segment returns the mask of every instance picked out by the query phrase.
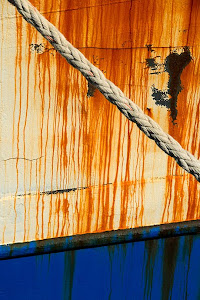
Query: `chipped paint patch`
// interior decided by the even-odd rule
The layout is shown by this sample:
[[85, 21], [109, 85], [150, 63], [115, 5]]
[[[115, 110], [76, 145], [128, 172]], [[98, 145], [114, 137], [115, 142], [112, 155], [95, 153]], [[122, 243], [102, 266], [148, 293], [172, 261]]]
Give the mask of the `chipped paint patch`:
[[150, 57], [146, 59], [146, 67], [152, 70], [151, 74], [157, 75], [163, 72], [167, 72], [169, 75], [168, 85], [166, 90], [161, 90], [152, 85], [151, 90], [152, 88], [152, 97], [156, 104], [157, 105], [163, 106], [169, 109], [173, 124], [176, 124], [177, 114], [178, 113], [177, 108], [178, 95], [183, 89], [181, 82], [181, 75], [185, 67], [191, 62], [192, 58], [191, 51], [190, 53], [189, 47], [185, 46], [180, 54], [175, 50], [171, 51], [169, 55], [165, 59], [164, 63], [160, 63], [156, 62], [156, 58], [161, 56]]

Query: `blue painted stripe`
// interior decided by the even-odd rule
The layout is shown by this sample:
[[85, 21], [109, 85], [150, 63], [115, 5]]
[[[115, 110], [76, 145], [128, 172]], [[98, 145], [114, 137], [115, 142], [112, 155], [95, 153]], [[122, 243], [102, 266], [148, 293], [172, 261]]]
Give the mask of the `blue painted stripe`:
[[192, 234], [196, 234], [200, 233], [200, 223], [199, 219], [194, 221], [191, 221], [159, 225], [146, 227], [142, 227], [130, 229], [111, 231], [100, 233], [96, 233], [79, 235], [64, 237], [22, 243], [18, 243], [3, 245], [0, 246], [0, 259], [6, 259], [20, 257], [43, 254], [60, 252], [70, 250], [89, 248], [133, 242], [139, 241], [143, 241], [151, 239], [157, 239], [162, 238], [179, 236]]

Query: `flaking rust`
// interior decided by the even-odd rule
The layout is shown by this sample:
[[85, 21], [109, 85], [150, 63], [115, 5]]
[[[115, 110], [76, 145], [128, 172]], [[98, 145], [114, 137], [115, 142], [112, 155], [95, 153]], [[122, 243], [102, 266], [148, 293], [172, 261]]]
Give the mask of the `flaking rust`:
[[181, 84], [181, 75], [185, 67], [191, 62], [192, 58], [189, 48], [187, 46], [183, 48], [184, 50], [180, 55], [176, 52], [171, 52], [169, 56], [166, 58], [165, 63], [165, 69], [167, 73], [168, 71], [169, 77], [168, 88], [168, 92], [171, 97], [169, 99], [169, 107], [171, 112], [171, 116], [174, 123], [177, 117], [177, 105], [178, 95], [184, 87]]
[[184, 88], [181, 82], [181, 75], [186, 66], [191, 62], [192, 56], [189, 47], [185, 46], [180, 54], [176, 50], [170, 51], [169, 55], [165, 59], [164, 63], [157, 63], [156, 58], [160, 56], [151, 57], [146, 59], [146, 66], [151, 69], [152, 73], [158, 75], [163, 72], [167, 72], [169, 74], [169, 78], [168, 82], [167, 89], [161, 90], [155, 87], [155, 85], [152, 86], [152, 96], [156, 104], [167, 108], [170, 110], [170, 114], [173, 124], [176, 124], [177, 114], [178, 114], [177, 107], [178, 95]]

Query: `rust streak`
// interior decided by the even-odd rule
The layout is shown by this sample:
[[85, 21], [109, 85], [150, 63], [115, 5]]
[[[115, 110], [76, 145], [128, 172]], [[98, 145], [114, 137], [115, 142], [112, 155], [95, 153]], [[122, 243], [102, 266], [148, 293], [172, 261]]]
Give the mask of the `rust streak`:
[[[90, 232], [99, 232], [120, 228], [143, 226], [150, 222], [171, 222], [199, 218], [199, 190], [197, 182], [187, 175], [169, 158], [166, 173], [156, 170], [158, 165], [155, 157], [160, 154], [159, 150], [131, 123], [97, 91], [92, 98], [87, 98], [87, 84], [84, 78], [75, 70], [56, 52], [48, 48], [48, 44], [27, 25], [26, 30], [22, 32], [22, 18], [16, 18], [17, 36], [17, 45], [15, 67], [15, 97], [13, 105], [12, 144], [12, 154], [5, 168], [12, 164], [12, 159], [16, 158], [15, 165], [17, 177], [14, 207], [15, 215], [14, 241], [16, 237], [17, 216], [16, 199], [19, 194], [24, 196], [24, 241], [29, 238], [34, 230], [35, 239], [39, 239]], [[96, 5], [91, 5], [90, 1], [85, 0], [81, 3], [68, 1], [52, 1], [40, 2], [33, 0], [39, 10], [44, 11], [48, 19], [77, 47], [85, 54], [87, 58], [104, 72], [106, 76], [123, 90], [127, 96], [133, 100], [162, 126], [184, 147], [196, 155], [200, 157], [199, 138], [199, 126], [198, 122], [200, 110], [198, 85], [199, 69], [198, 24], [200, 6], [197, 0], [185, 0], [182, 6], [179, 1], [108, 1], [97, 1]], [[177, 125], [170, 123], [170, 113], [154, 106], [155, 102], [150, 97], [151, 84], [159, 85], [166, 89], [168, 83], [163, 74], [150, 74], [144, 62], [162, 65], [172, 49], [176, 49], [180, 57], [180, 45], [189, 45], [194, 59], [181, 71], [180, 79], [184, 88], [178, 96], [177, 107]], [[42, 51], [33, 51], [22, 57], [24, 41], [28, 45], [42, 45]], [[163, 182], [166, 175], [166, 185], [163, 189], [164, 199], [159, 194], [155, 182]], [[148, 210], [148, 197], [152, 197], [152, 212]], [[72, 193], [56, 193], [58, 192], [78, 188]], [[146, 282], [147, 293], [150, 293], [151, 282]], [[26, 88], [26, 96], [21, 95]], [[191, 15], [187, 13], [191, 6]], [[155, 188], [155, 195], [151, 192]]]

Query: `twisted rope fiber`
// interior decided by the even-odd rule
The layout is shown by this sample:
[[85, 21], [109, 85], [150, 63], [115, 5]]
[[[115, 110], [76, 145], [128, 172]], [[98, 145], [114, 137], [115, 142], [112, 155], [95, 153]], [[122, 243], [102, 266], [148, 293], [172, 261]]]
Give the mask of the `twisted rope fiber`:
[[53, 46], [74, 68], [78, 69], [87, 80], [104, 95], [107, 100], [116, 105], [121, 112], [131, 121], [135, 123], [145, 134], [149, 138], [154, 140], [159, 147], [167, 154], [175, 159], [179, 166], [180, 166], [189, 173], [193, 175], [200, 183], [200, 161], [195, 158], [192, 154], [182, 148], [180, 144], [168, 134], [164, 132], [160, 126], [151, 118], [143, 113], [143, 112], [138, 106], [125, 96], [123, 92], [119, 88], [106, 78], [102, 72], [98, 68], [91, 64], [79, 50], [72, 46], [60, 32], [57, 28], [44, 18], [30, 2], [26, 0], [7, 0], [17, 8], [18, 12], [22, 15], [24, 19], [36, 28]]

